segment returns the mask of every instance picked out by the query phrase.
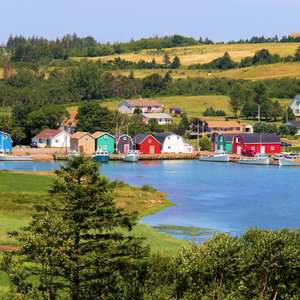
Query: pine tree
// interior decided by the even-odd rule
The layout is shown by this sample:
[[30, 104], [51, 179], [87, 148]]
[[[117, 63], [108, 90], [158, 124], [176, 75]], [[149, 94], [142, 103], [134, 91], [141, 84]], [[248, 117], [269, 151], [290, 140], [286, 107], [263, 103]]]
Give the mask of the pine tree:
[[164, 55], [163, 61], [164, 65], [164, 68], [168, 68], [168, 67], [170, 64], [170, 58], [167, 53]]

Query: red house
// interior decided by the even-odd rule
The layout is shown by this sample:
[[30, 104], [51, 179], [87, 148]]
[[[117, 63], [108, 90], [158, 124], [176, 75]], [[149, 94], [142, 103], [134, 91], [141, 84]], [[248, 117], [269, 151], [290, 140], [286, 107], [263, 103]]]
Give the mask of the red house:
[[140, 153], [151, 154], [159, 154], [160, 152], [160, 142], [156, 139], [150, 134], [142, 134], [138, 133], [133, 139], [134, 145], [135, 145], [135, 149], [140, 151]]
[[250, 133], [247, 133], [243, 134], [239, 134], [235, 136], [234, 136], [233, 140], [232, 151], [234, 153], [241, 154], [242, 150], [253, 150], [257, 152], [258, 153], [280, 153], [281, 151], [280, 145], [281, 141], [279, 136], [275, 134], [266, 134]]

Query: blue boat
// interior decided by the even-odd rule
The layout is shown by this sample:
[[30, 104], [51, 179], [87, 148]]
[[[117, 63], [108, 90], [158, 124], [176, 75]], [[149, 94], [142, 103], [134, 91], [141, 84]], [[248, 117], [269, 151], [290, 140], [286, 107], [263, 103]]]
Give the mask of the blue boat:
[[101, 162], [107, 162], [109, 159], [109, 155], [107, 151], [96, 151], [95, 155], [90, 156], [96, 161]]

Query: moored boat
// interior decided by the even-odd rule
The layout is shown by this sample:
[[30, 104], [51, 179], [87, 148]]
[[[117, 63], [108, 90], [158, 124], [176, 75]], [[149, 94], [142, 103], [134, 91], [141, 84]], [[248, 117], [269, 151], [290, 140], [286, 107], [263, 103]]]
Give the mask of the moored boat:
[[128, 152], [127, 150], [126, 156], [122, 158], [122, 161], [127, 162], [137, 162], [139, 158], [138, 152], [134, 150], [129, 150]]
[[79, 154], [76, 150], [70, 150], [68, 156], [68, 158], [72, 158], [80, 155]]
[[282, 158], [278, 160], [279, 162], [279, 166], [300, 166], [300, 159], [298, 156], [297, 158], [291, 157], [285, 157], [287, 158]]
[[267, 165], [269, 165], [270, 158], [265, 154], [263, 153], [259, 153], [255, 155], [253, 159], [249, 158], [249, 159], [242, 158], [238, 160], [238, 163], [247, 164]]
[[4, 149], [0, 149], [0, 161], [33, 161], [33, 156], [25, 155], [27, 156], [17, 156], [5, 154], [5, 153]]
[[101, 162], [107, 162], [109, 159], [109, 155], [107, 151], [96, 151], [95, 155], [90, 156], [96, 161]]
[[199, 161], [204, 161], [221, 162], [229, 162], [230, 158], [230, 155], [225, 151], [221, 151], [219, 150], [214, 152], [214, 156], [201, 156], [199, 157]]

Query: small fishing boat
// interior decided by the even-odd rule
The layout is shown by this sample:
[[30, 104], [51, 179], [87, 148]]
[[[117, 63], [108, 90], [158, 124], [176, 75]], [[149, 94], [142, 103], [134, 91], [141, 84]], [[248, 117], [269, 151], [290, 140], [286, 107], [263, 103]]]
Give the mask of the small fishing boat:
[[251, 158], [248, 159], [242, 158], [238, 160], [238, 163], [247, 164], [267, 165], [269, 165], [270, 158], [265, 154], [263, 153], [257, 153], [252, 160]]
[[4, 149], [0, 149], [0, 161], [33, 161], [33, 156], [25, 155], [27, 156], [17, 156], [5, 154], [5, 153]]
[[96, 151], [95, 155], [90, 156], [96, 161], [101, 162], [107, 162], [109, 159], [109, 155], [107, 151]]
[[129, 150], [128, 152], [127, 150], [126, 156], [122, 158], [122, 161], [127, 162], [137, 162], [139, 158], [138, 152], [134, 150]]
[[279, 166], [300, 166], [300, 156], [295, 156], [291, 155], [293, 156], [288, 156], [284, 158], [282, 158], [278, 160], [279, 164]]
[[68, 158], [72, 158], [80, 155], [79, 154], [76, 150], [70, 150], [68, 156]]
[[214, 156], [201, 156], [199, 157], [199, 161], [204, 161], [221, 162], [229, 162], [230, 158], [230, 156], [226, 151], [222, 151], [218, 150], [214, 152]]

